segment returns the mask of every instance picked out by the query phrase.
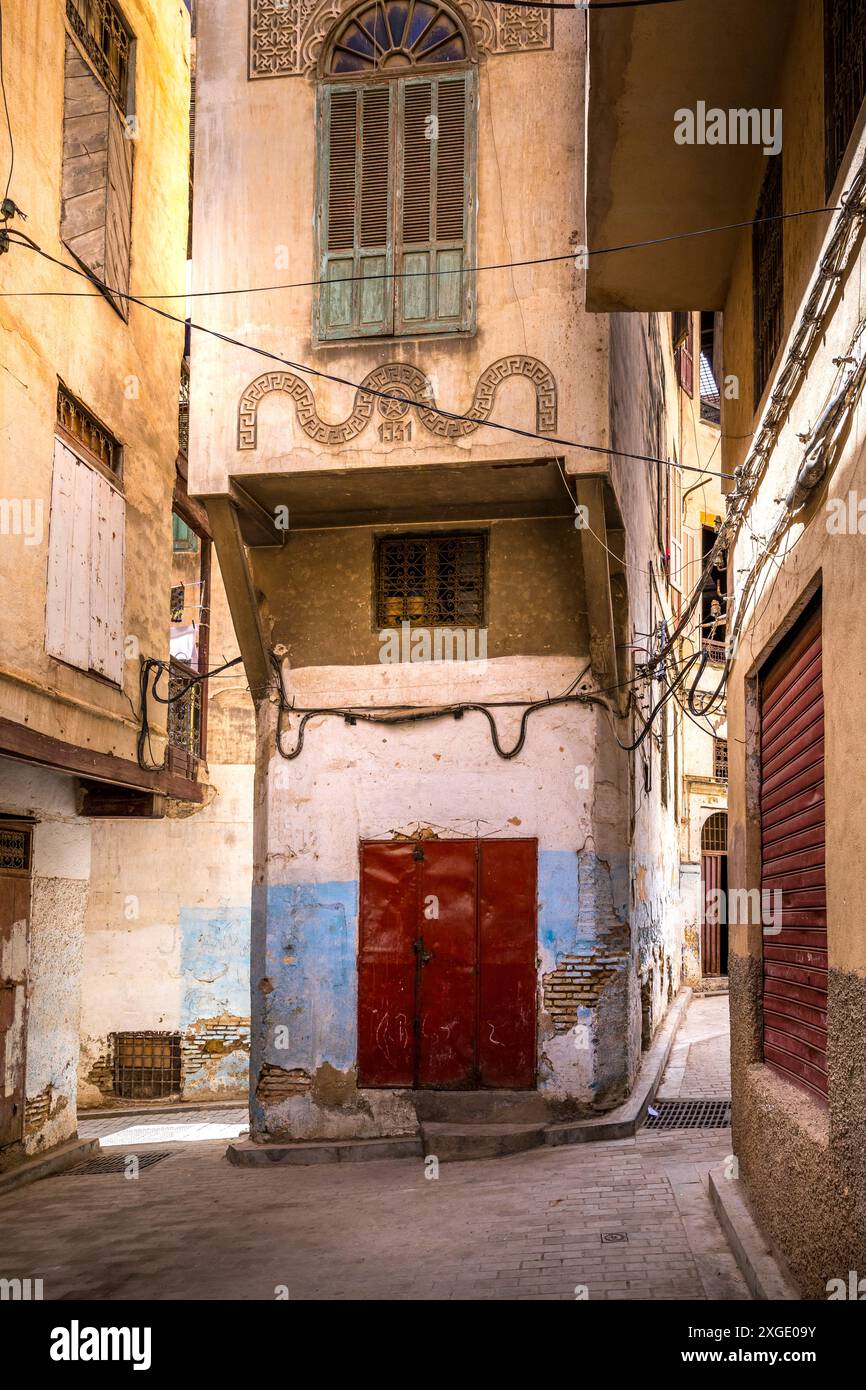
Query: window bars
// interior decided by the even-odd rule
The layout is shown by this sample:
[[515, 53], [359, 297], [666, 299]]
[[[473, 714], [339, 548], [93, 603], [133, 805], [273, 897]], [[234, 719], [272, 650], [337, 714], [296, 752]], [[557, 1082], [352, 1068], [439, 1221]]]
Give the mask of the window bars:
[[96, 418], [60, 384], [57, 397], [57, 423], [75, 443], [82, 446], [88, 454], [114, 473], [119, 473], [121, 448], [118, 442]]
[[0, 822], [0, 872], [16, 875], [26, 875], [30, 873], [32, 846], [32, 830], [24, 826]]
[[781, 343], [784, 317], [783, 226], [781, 219], [783, 208], [782, 155], [770, 157], [758, 202], [753, 230], [754, 387], [754, 403], [756, 407], [761, 398]]
[[484, 590], [485, 556], [485, 537], [481, 534], [453, 534], [389, 537], [378, 541], [376, 575], [376, 620], [379, 627], [398, 627], [404, 621], [416, 625], [470, 627], [483, 626], [485, 617]]
[[115, 1095], [129, 1099], [159, 1098], [179, 1092], [181, 1088], [181, 1036], [179, 1032], [140, 1031], [136, 1032], [119, 1032], [110, 1036], [113, 1046], [113, 1082]]
[[125, 113], [127, 104], [130, 51], [132, 36], [117, 6], [110, 0], [67, 0], [66, 10], [69, 23], [116, 103]]
[[837, 176], [866, 91], [866, 0], [825, 0], [824, 9], [825, 171], [825, 185], [828, 201]]
[[713, 743], [714, 769], [714, 777], [719, 780], [727, 782], [728, 778], [728, 743], [726, 739], [714, 738]]

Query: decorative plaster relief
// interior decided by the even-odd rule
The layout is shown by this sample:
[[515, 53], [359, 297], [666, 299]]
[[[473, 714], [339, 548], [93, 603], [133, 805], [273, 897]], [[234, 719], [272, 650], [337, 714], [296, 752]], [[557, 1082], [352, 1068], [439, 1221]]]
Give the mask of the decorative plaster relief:
[[445, 440], [468, 437], [490, 418], [500, 382], [516, 375], [532, 380], [536, 396], [536, 431], [541, 434], [553, 433], [557, 427], [557, 386], [552, 373], [540, 360], [524, 355], [514, 355], [494, 361], [479, 377], [466, 418], [454, 419], [438, 412], [432, 386], [425, 374], [409, 363], [388, 363], [370, 372], [357, 387], [350, 415], [343, 421], [332, 425], [320, 418], [312, 391], [305, 381], [290, 371], [274, 371], [260, 375], [245, 389], [238, 406], [238, 450], [255, 450], [257, 443], [257, 412], [260, 399], [275, 391], [284, 391], [294, 399], [299, 424], [311, 439], [325, 445], [345, 444], [356, 438], [371, 421], [375, 407], [384, 424], [380, 426], [380, 440], [411, 439], [411, 422], [405, 419], [411, 408], [430, 432]]
[[[352, 8], [356, 0], [249, 0], [249, 79], [315, 74], [323, 43], [335, 19]], [[496, 54], [553, 48], [553, 12], [549, 10], [489, 3], [485, 0], [463, 0], [459, 6], [473, 35], [479, 54]]]

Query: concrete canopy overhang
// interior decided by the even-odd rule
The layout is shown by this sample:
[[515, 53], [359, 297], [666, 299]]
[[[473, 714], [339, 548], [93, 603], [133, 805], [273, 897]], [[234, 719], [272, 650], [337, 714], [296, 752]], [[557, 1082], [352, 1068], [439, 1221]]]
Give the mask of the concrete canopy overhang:
[[[589, 82], [587, 132], [587, 242], [590, 252], [752, 219], [765, 160], [761, 144], [677, 144], [675, 112], [704, 102], [706, 110], [776, 109], [778, 79], [787, 40], [800, 0], [688, 0], [684, 3], [600, 11], [589, 16]], [[659, 245], [590, 256], [587, 274], [587, 308], [596, 311], [722, 309], [739, 232], [729, 232], [668, 241]]]
[[[248, 545], [262, 544], [262, 516], [275, 516], [277, 507], [287, 507], [289, 530], [510, 518], [568, 516], [574, 511], [556, 459], [529, 459], [502, 463], [440, 466], [311, 470], [275, 476], [246, 474], [234, 479], [244, 495], [236, 497], [242, 536]], [[250, 500], [259, 513], [256, 519], [245, 504]]]

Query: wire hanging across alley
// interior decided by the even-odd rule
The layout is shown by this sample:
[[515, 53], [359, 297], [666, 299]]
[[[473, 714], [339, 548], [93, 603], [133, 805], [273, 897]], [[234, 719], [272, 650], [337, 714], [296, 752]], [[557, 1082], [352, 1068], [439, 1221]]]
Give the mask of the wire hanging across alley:
[[[210, 671], [191, 676], [174, 695], [161, 696], [157, 688], [161, 678], [169, 673], [169, 663], [159, 658], [148, 658], [142, 662], [139, 680], [141, 724], [137, 740], [137, 759], [139, 767], [147, 771], [165, 771], [167, 764], [167, 752], [161, 764], [147, 763], [144, 759], [145, 746], [150, 750], [150, 728], [148, 714], [148, 701], [149, 697], [166, 706], [174, 704], [186, 697], [192, 688], [241, 663], [243, 658], [239, 656]], [[156, 673], [151, 681], [152, 672]]]

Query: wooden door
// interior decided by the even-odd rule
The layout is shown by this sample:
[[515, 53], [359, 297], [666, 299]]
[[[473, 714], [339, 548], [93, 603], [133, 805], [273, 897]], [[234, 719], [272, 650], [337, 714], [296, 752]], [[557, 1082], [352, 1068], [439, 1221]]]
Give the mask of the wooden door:
[[427, 1087], [436, 1089], [527, 1088], [535, 1083], [536, 975], [536, 841], [431, 841], [409, 842], [374, 842], [361, 845], [361, 891], [359, 941], [359, 1078], [361, 1086]]
[[30, 851], [32, 832], [29, 827], [0, 821], [0, 1149], [23, 1138], [24, 1109], [27, 978], [29, 945], [30, 875]]

